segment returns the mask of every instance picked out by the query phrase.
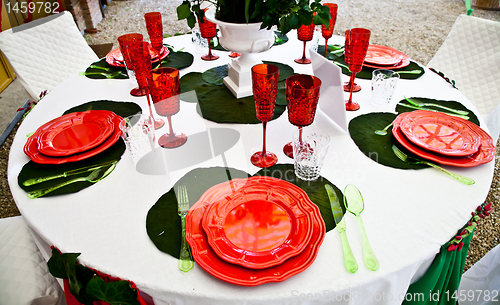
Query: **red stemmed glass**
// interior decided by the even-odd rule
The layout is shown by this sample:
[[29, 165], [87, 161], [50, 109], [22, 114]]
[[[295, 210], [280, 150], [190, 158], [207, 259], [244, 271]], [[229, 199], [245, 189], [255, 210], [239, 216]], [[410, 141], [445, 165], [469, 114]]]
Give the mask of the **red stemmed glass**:
[[307, 64], [312, 63], [310, 59], [306, 57], [306, 45], [307, 41], [311, 41], [313, 37], [315, 28], [315, 25], [313, 21], [310, 25], [302, 25], [297, 31], [298, 39], [303, 42], [304, 46], [303, 50], [303, 54], [301, 58], [295, 59], [295, 62], [301, 64]]
[[266, 150], [266, 130], [267, 122], [272, 119], [274, 113], [275, 103], [277, 95], [279, 78], [279, 69], [277, 66], [269, 64], [259, 64], [252, 67], [252, 86], [255, 103], [257, 117], [263, 124], [263, 150], [255, 153], [251, 157], [251, 163], [257, 167], [266, 168], [271, 166], [277, 163], [277, 156], [273, 153]]
[[[151, 103], [149, 97], [149, 91], [147, 79], [151, 71], [151, 57], [149, 49], [149, 43], [142, 41], [138, 41], [136, 42], [132, 42], [126, 45], [127, 52], [130, 58], [130, 62], [136, 78], [139, 88], [134, 89], [130, 92], [132, 95], [139, 96], [146, 95], [146, 96], [150, 113], [150, 116], [154, 119], [155, 129], [159, 129], [164, 125], [164, 121], [160, 118], [156, 119], [153, 114], [151, 107]], [[140, 95], [135, 95], [133, 91], [140, 93]]]
[[216, 35], [216, 29], [217, 25], [216, 24], [209, 21], [204, 17], [203, 16], [203, 20], [199, 21], [201, 20], [198, 18], [200, 31], [202, 37], [207, 39], [208, 41], [208, 46], [209, 52], [207, 55], [203, 55], [201, 58], [208, 61], [218, 59], [219, 57], [218, 55], [212, 54], [211, 47], [211, 39], [215, 37]]
[[160, 58], [160, 53], [163, 47], [163, 32], [162, 17], [160, 12], [149, 12], [144, 15], [146, 24], [147, 31], [150, 39], [151, 47], [155, 52], [158, 59]]
[[328, 29], [325, 25], [322, 25], [322, 35], [325, 40], [325, 55], [324, 53], [325, 58], [327, 57], [328, 45], [327, 43], [330, 37], [331, 38], [332, 37], [337, 16], [338, 5], [334, 3], [327, 3], [323, 5], [328, 7], [330, 12], [330, 17]]
[[[286, 93], [288, 116], [289, 122], [299, 128], [299, 139], [301, 138], [302, 128], [311, 124], [314, 120], [316, 110], [319, 98], [320, 88], [322, 83], [320, 79], [314, 76], [303, 74], [297, 74], [286, 78]], [[289, 157], [293, 158], [293, 146], [291, 141], [284, 146], [283, 151]]]
[[[143, 41], [143, 35], [139, 33], [132, 33], [119, 36], [117, 40], [118, 40], [120, 51], [123, 57], [125, 66], [128, 74], [132, 81], [135, 79], [135, 75], [131, 66], [131, 60], [128, 54], [128, 50], [127, 50], [126, 46], [131, 42]], [[134, 96], [139, 96], [144, 95], [142, 91], [138, 87], [133, 89], [130, 93]]]
[[[368, 49], [370, 36], [371, 34], [370, 30], [365, 29], [361, 28], [354, 28], [349, 31], [349, 35], [346, 35], [346, 40], [349, 39], [349, 50], [350, 48], [349, 57], [349, 68], [351, 72], [350, 82], [354, 84], [356, 74], [362, 70], [362, 66]], [[354, 111], [360, 108], [359, 104], [352, 102], [352, 98], [353, 86], [351, 86], [350, 94], [349, 99], [346, 103], [346, 110], [350, 111]]]
[[159, 139], [158, 144], [165, 148], [174, 148], [183, 145], [187, 140], [187, 136], [182, 133], [175, 133], [172, 126], [171, 117], [180, 111], [180, 86], [179, 71], [174, 68], [160, 67], [162, 68], [153, 69], [148, 76], [148, 83], [153, 103], [157, 113], [162, 116], [167, 116], [169, 127], [169, 133], [162, 135]]
[[[344, 56], [344, 62], [348, 65], [349, 65], [350, 59], [350, 51], [351, 53], [350, 44], [350, 30], [346, 30], [345, 35]], [[349, 92], [352, 90], [353, 92], [357, 92], [361, 90], [361, 86], [355, 83], [350, 78], [349, 82], [345, 83], [343, 87], [344, 91]]]

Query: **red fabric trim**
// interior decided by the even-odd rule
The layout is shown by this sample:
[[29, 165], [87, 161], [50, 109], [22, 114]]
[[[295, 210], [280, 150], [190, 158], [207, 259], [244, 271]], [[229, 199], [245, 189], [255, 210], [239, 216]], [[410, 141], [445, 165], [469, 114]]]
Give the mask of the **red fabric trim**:
[[[28, 23], [32, 21], [33, 19], [33, 13], [32, 11], [28, 9], [28, 16], [24, 21], [24, 23]], [[29, 8], [29, 3], [33, 2], [31, 1], [33, 0], [28, 0], [27, 3]]]
[[57, 12], [63, 12], [63, 7], [62, 0], [59, 0], [57, 1], [58, 5]]

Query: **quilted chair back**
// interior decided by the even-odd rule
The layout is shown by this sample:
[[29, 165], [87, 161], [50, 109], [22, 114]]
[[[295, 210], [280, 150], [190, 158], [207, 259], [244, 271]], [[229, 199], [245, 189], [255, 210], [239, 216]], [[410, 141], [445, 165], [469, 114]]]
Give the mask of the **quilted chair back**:
[[455, 22], [450, 32], [442, 45], [428, 64], [428, 68], [433, 68], [444, 73], [445, 76], [455, 81], [459, 91], [465, 95], [475, 106], [482, 117], [485, 118], [500, 104], [500, 22], [493, 21], [465, 15], [460, 15]]
[[33, 239], [28, 227], [21, 215], [16, 217], [0, 218], [0, 305], [65, 305], [66, 303], [63, 290], [55, 278], [49, 272], [47, 264]]
[[72, 75], [84, 71], [92, 63], [98, 60], [97, 56], [87, 43], [78, 29], [70, 12], [64, 12], [35, 20], [0, 33], [0, 49], [10, 63], [21, 83], [33, 100], [38, 100], [39, 94], [45, 90], [50, 90]]

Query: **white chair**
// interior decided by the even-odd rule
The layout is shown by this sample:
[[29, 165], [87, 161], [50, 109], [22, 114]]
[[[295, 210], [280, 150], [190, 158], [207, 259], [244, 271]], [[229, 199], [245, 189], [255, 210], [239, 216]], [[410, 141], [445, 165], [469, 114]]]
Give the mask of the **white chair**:
[[28, 227], [25, 222], [22, 216], [5, 218], [0, 219], [0, 305], [65, 305], [66, 303], [63, 290], [55, 278], [49, 273], [47, 265], [32, 237]]
[[460, 15], [455, 22], [444, 42], [427, 66], [443, 72], [445, 76], [455, 81], [459, 91], [465, 95], [475, 106], [482, 117], [486, 119], [500, 103], [500, 22], [464, 15]]
[[71, 75], [84, 71], [93, 62], [99, 60], [94, 51], [90, 48], [78, 29], [70, 12], [64, 12], [38, 19], [2, 32], [0, 32], [0, 49], [7, 59], [22, 84], [30, 96], [35, 101], [39, 99], [39, 94], [45, 90], [49, 91]]
[[[459, 288], [459, 295], [469, 296], [460, 299], [459, 304], [462, 305], [487, 305], [499, 304], [500, 296], [500, 245], [497, 245], [463, 274]], [[475, 296], [471, 296], [473, 292]]]

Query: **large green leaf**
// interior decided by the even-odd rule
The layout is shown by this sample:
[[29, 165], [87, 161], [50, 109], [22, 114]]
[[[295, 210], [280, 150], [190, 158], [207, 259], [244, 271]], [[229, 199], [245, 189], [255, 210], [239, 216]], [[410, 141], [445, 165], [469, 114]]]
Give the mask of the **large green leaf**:
[[[403, 68], [395, 69], [396, 72], [401, 71], [409, 71], [418, 70], [421, 71], [417, 74], [401, 73], [400, 76], [401, 79], [417, 79], [425, 73], [425, 69], [415, 62], [411, 61], [409, 65]], [[372, 72], [376, 69], [363, 66], [362, 71], [356, 74], [356, 78], [363, 79], [372, 79]], [[347, 65], [344, 60], [344, 55], [339, 56], [331, 55], [332, 54], [328, 55], [327, 54], [327, 58], [339, 63], [345, 66]], [[342, 73], [349, 76], [351, 75], [350, 71], [341, 65]], [[318, 47], [318, 53], [324, 56], [324, 46], [322, 47]]]
[[[197, 111], [205, 119], [219, 123], [257, 124], [262, 122], [256, 118], [255, 102], [253, 96], [246, 97], [237, 99], [224, 85], [209, 91], [200, 98], [199, 98]], [[273, 119], [277, 118], [286, 110], [286, 106], [276, 105], [275, 107]]]
[[[102, 75], [102, 73], [110, 75], [114, 75], [115, 73], [122, 72], [112, 79], [128, 79], [127, 71], [126, 71], [125, 67], [118, 67], [109, 65], [104, 58], [100, 60], [91, 64], [85, 71], [85, 73], [90, 73], [85, 77], [93, 79], [106, 79], [106, 75]], [[94, 68], [92, 67], [102, 67], [100, 68]]]
[[[202, 73], [198, 72], [190, 72], [183, 76], [182, 76], [180, 81], [181, 85], [181, 99], [186, 102], [197, 103], [199, 98], [207, 92], [216, 88], [213, 84], [208, 83], [204, 81], [202, 77]], [[195, 95], [187, 94], [192, 91], [195, 91]]]
[[[437, 100], [428, 98], [416, 97], [407, 97], [412, 101], [419, 103], [431, 103], [436, 104], [458, 110], [463, 110], [469, 112], [468, 116], [469, 118], [468, 120], [474, 123], [480, 127], [480, 123], [478, 117], [474, 113], [474, 112], [467, 108], [462, 104], [456, 101], [451, 101]], [[410, 112], [418, 109], [403, 106], [399, 104], [404, 104], [411, 105], [406, 99], [402, 99], [397, 103], [396, 107], [396, 111], [398, 114], [406, 112]], [[442, 112], [449, 114], [453, 114], [453, 113], [438, 107], [432, 106], [425, 106], [424, 108], [430, 109]]]
[[176, 258], [179, 258], [181, 239], [181, 224], [180, 219], [177, 213], [177, 200], [175, 194], [176, 187], [180, 185], [187, 185], [189, 202], [191, 206], [198, 201], [202, 194], [211, 187], [217, 184], [236, 178], [248, 178], [250, 175], [242, 171], [230, 168], [218, 167], [210, 168], [198, 168], [189, 172], [176, 182], [173, 188], [159, 198], [149, 211], [146, 220], [146, 224], [147, 234], [160, 251], [167, 253]]
[[428, 167], [424, 165], [412, 165], [404, 162], [395, 156], [392, 150], [392, 145], [396, 145], [400, 146], [393, 136], [392, 133], [392, 127], [387, 130], [387, 135], [383, 136], [375, 134], [375, 130], [383, 129], [395, 119], [397, 115], [393, 113], [388, 113], [379, 112], [375, 113], [370, 113], [358, 116], [350, 121], [349, 128], [350, 136], [361, 151], [368, 157], [378, 163], [395, 168], [406, 169], [418, 169]]
[[109, 110], [122, 117], [126, 117], [143, 112], [141, 108], [138, 104], [131, 102], [114, 101], [106, 100], [98, 100], [96, 101], [91, 101], [71, 108], [64, 112], [63, 115], [74, 112], [83, 112], [89, 110]]
[[[340, 189], [339, 189], [332, 183], [325, 178], [321, 176], [317, 179], [313, 181], [304, 181], [299, 179], [295, 174], [293, 164], [276, 164], [274, 166], [260, 170], [253, 176], [268, 176], [284, 180], [293, 184], [299, 187], [306, 192], [311, 201], [317, 205], [320, 210], [321, 215], [325, 223], [327, 232], [335, 228], [335, 223], [333, 216], [329, 199], [324, 186], [328, 184], [332, 185], [339, 199], [343, 202], [343, 195]], [[341, 205], [343, 211], [345, 214], [345, 207]]]
[[109, 282], [107, 283], [102, 279], [96, 275], [87, 283], [86, 290], [87, 294], [95, 296], [99, 300], [104, 301], [112, 305], [138, 305], [140, 304], [137, 299], [137, 290], [132, 288], [127, 281]]
[[[181, 51], [173, 52], [175, 51], [170, 50], [170, 54], [164, 59], [161, 62], [161, 67], [167, 67], [174, 68], [179, 70], [188, 67], [192, 65], [194, 58], [192, 54], [187, 52]], [[153, 63], [153, 67], [157, 67], [157, 63]]]
[[202, 73], [202, 78], [205, 82], [216, 85], [224, 85], [223, 80], [227, 75], [228, 77], [228, 66], [227, 64], [225, 65], [219, 66], [209, 69]]

